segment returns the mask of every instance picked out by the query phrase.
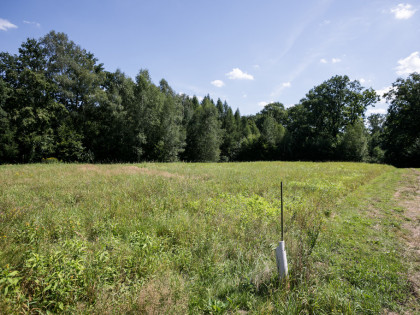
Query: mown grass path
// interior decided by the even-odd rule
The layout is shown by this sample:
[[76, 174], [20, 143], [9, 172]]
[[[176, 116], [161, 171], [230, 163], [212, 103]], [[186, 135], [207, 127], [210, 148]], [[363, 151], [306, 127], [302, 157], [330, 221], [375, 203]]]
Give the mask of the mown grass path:
[[[404, 174], [399, 184], [399, 187], [394, 196], [396, 200], [404, 209], [403, 214], [405, 218], [405, 221], [402, 226], [403, 230], [400, 236], [405, 245], [405, 257], [410, 264], [409, 269], [409, 279], [412, 283], [414, 296], [419, 300], [420, 298], [420, 171], [415, 169], [408, 169]], [[420, 305], [419, 302], [415, 307], [415, 312], [420, 313]]]
[[[336, 309], [323, 309], [323, 313], [336, 312], [373, 314], [388, 313], [417, 313], [420, 307], [418, 297], [414, 289], [412, 278], [414, 272], [419, 270], [418, 260], [415, 256], [414, 248], [407, 247], [400, 237], [404, 237], [411, 242], [417, 237], [412, 233], [413, 221], [411, 217], [414, 210], [418, 214], [418, 204], [414, 203], [418, 196], [413, 190], [413, 185], [418, 179], [417, 174], [411, 170], [403, 169], [398, 169], [383, 174], [344, 199], [337, 209], [336, 215], [324, 225], [327, 231], [320, 236], [319, 245], [315, 250], [316, 272], [320, 276], [317, 289], [325, 294], [325, 299], [330, 300], [325, 305], [342, 305]], [[403, 191], [410, 195], [410, 205], [417, 205], [408, 212], [405, 207], [407, 203], [400, 198]], [[411, 222], [409, 227], [407, 231], [407, 222]], [[415, 226], [418, 230], [418, 221]], [[347, 302], [348, 308], [344, 308]]]

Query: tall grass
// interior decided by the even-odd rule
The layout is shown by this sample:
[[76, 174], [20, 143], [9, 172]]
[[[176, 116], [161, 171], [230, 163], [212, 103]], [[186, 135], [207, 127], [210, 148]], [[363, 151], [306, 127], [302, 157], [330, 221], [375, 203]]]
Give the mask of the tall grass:
[[[194, 164], [80, 165], [52, 164], [0, 166], [0, 310], [6, 313], [35, 312], [101, 313], [130, 312], [160, 313], [289, 312], [314, 312], [320, 310], [350, 313], [358, 309], [346, 297], [334, 296], [334, 287], [341, 287], [336, 275], [331, 281], [322, 271], [320, 259], [333, 238], [328, 230], [339, 215], [340, 205], [364, 186], [396, 171], [390, 166], [349, 163], [259, 163]], [[280, 282], [276, 272], [274, 250], [280, 239], [280, 184], [283, 180], [285, 190], [285, 238], [290, 268], [290, 276], [287, 282]], [[315, 287], [320, 280], [326, 291], [331, 290], [328, 301], [322, 301]], [[379, 302], [373, 309], [384, 306]]]

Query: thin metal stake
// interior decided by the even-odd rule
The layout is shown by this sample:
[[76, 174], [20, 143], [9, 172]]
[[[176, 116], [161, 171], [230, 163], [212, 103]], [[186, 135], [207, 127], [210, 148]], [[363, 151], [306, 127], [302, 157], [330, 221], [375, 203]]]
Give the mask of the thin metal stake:
[[283, 184], [281, 181], [281, 241], [284, 241], [283, 228]]

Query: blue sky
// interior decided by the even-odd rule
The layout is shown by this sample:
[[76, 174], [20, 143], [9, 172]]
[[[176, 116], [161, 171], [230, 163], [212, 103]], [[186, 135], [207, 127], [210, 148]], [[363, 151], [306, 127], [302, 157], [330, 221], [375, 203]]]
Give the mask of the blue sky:
[[[201, 0], [190, 1], [172, 0], [151, 1], [117, 0], [112, 1], [82, 0], [63, 1], [57, 0], [0, 1], [0, 50], [16, 54], [20, 45], [27, 38], [39, 38], [52, 30], [66, 33], [70, 39], [94, 54], [109, 72], [118, 69], [134, 78], [140, 69], [148, 69], [154, 82], [158, 83], [161, 78], [165, 78], [176, 92], [202, 97], [209, 93], [212, 98], [226, 100], [233, 109], [239, 108], [242, 114], [253, 114], [260, 111], [267, 102], [278, 101], [288, 107], [297, 103], [310, 89], [337, 74], [360, 80], [363, 86], [384, 92], [396, 79], [414, 71], [420, 72], [420, 1], [328, 0], [299, 1]], [[386, 112], [387, 104], [377, 104], [376, 108], [370, 108], [368, 113]]]

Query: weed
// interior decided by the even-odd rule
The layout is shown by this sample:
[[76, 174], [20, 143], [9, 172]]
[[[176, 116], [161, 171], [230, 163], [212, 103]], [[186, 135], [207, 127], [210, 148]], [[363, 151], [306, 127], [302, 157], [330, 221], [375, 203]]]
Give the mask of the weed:
[[[379, 313], [385, 309], [397, 311], [404, 310], [405, 297], [410, 294], [403, 272], [405, 267], [393, 241], [403, 218], [401, 209], [387, 198], [397, 184], [400, 173], [391, 166], [350, 163], [316, 163], [258, 162], [260, 163], [188, 164], [181, 163], [129, 165], [77, 165], [58, 163], [51, 165], [0, 165], [0, 312], [5, 313], [167, 313], [349, 313]], [[284, 181], [285, 209], [285, 238], [290, 274], [288, 280], [280, 282], [276, 270], [274, 250], [280, 239], [280, 181]], [[378, 209], [375, 215], [365, 209]]]

